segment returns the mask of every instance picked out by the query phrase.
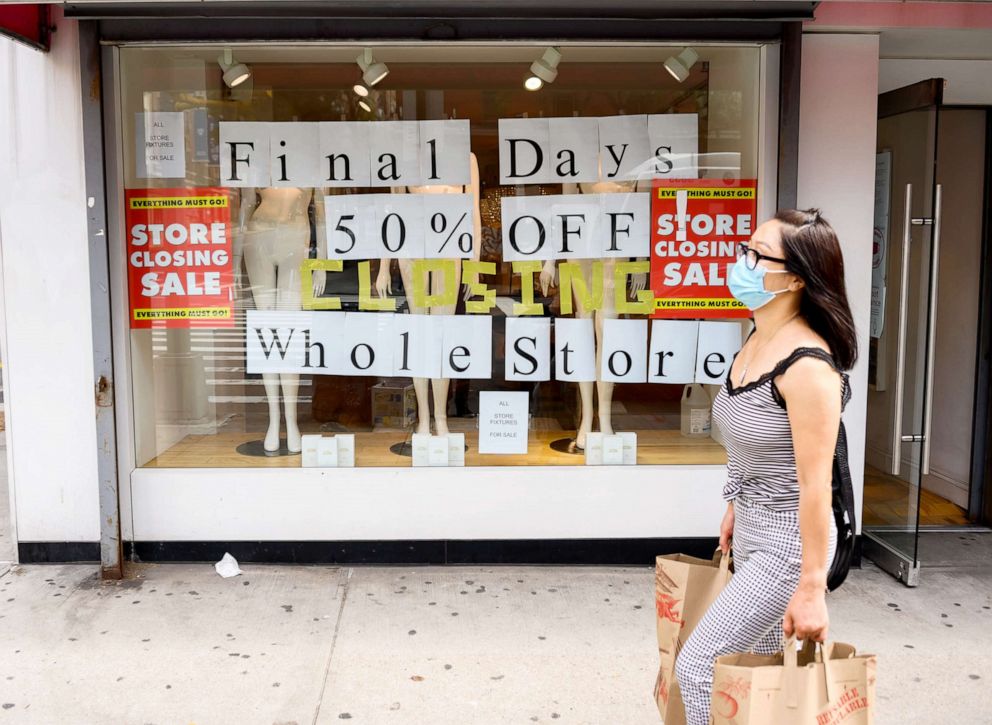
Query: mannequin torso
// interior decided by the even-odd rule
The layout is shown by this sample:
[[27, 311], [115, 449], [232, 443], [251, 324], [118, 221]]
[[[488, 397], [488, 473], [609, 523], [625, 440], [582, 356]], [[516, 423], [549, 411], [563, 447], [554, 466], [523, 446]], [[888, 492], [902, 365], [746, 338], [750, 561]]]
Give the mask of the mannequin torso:
[[288, 187], [264, 188], [258, 190], [259, 202], [252, 212], [248, 224], [248, 230], [270, 228], [277, 225], [292, 225], [297, 226], [308, 225], [307, 212], [312, 195], [312, 190]]

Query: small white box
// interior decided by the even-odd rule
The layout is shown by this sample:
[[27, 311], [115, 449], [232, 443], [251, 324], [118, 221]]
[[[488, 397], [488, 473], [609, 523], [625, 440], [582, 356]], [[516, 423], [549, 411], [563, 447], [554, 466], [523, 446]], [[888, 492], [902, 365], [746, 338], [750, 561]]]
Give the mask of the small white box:
[[618, 434], [622, 438], [623, 452], [623, 465], [636, 465], [637, 461], [637, 436], [636, 432], [622, 432]]
[[428, 449], [428, 462], [431, 467], [448, 467], [448, 447], [449, 445], [447, 436], [431, 436]]
[[338, 450], [336, 437], [321, 437], [318, 443], [317, 458], [318, 466], [323, 468], [332, 467], [337, 467], [338, 463]]
[[415, 467], [429, 466], [429, 445], [431, 436], [427, 434], [413, 434], [412, 439], [412, 465]]
[[604, 435], [602, 439], [602, 461], [603, 465], [623, 465], [623, 438], [619, 435], [614, 434], [612, 435]]
[[586, 435], [585, 456], [585, 465], [603, 465], [603, 439], [604, 437], [602, 433], [589, 433]]
[[464, 433], [449, 433], [447, 437], [448, 443], [448, 457], [447, 466], [462, 467], [465, 465], [465, 437]]
[[355, 439], [354, 434], [337, 434], [335, 437], [337, 441], [337, 463], [338, 467], [355, 467]]
[[318, 467], [318, 452], [319, 442], [322, 436], [318, 434], [306, 434], [301, 437], [302, 448], [301, 453], [302, 459], [301, 463], [302, 467]]

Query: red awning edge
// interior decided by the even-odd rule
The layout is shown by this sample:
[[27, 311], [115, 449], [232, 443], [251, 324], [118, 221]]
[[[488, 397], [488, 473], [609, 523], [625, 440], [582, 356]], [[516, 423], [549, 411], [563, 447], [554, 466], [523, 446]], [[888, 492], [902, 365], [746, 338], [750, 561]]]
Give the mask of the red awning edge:
[[28, 4], [0, 4], [0, 35], [4, 35], [37, 49], [46, 52], [50, 49], [51, 23], [50, 5], [45, 4], [32, 3]]

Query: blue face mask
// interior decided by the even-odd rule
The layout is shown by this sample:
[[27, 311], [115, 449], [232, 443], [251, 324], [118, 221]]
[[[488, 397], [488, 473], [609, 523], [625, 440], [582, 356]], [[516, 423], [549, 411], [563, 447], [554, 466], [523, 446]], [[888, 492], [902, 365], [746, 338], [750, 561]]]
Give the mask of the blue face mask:
[[728, 280], [728, 286], [732, 296], [753, 311], [762, 307], [771, 301], [776, 295], [789, 291], [785, 289], [772, 292], [765, 289], [764, 280], [766, 274], [787, 273], [787, 270], [769, 270], [759, 264], [755, 269], [749, 269], [743, 259], [732, 265]]

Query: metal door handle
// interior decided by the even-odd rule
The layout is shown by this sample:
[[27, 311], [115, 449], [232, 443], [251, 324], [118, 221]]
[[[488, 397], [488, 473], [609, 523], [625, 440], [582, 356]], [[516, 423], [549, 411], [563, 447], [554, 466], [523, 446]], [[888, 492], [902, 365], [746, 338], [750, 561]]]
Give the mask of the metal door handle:
[[926, 388], [924, 414], [923, 445], [921, 461], [921, 474], [929, 474], [930, 470], [933, 389], [934, 389], [935, 339], [936, 333], [938, 282], [942, 205], [942, 185], [937, 183], [936, 187], [931, 254], [929, 306], [928, 317], [926, 365]]
[[905, 364], [905, 344], [907, 323], [908, 301], [909, 267], [910, 259], [912, 184], [906, 184], [900, 285], [900, 294], [897, 337], [895, 395], [892, 429], [892, 458], [890, 470], [892, 476], [899, 476], [901, 468], [901, 450], [904, 439], [902, 432], [902, 422], [904, 402]]

